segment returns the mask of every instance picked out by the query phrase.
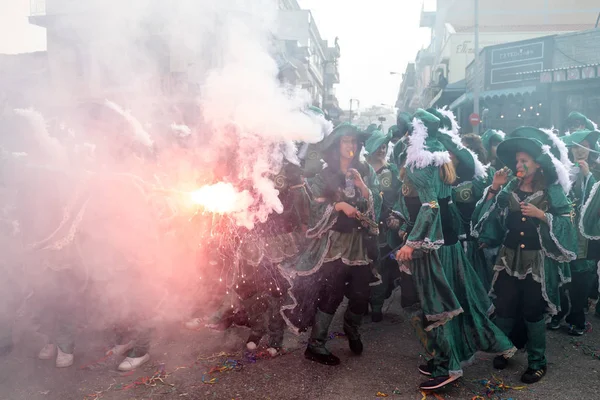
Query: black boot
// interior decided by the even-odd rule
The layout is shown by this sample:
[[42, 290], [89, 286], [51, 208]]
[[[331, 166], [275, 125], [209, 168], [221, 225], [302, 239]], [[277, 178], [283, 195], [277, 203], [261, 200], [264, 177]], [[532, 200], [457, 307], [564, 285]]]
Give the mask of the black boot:
[[362, 315], [355, 314], [351, 312], [348, 307], [344, 315], [344, 332], [347, 337], [349, 342], [349, 346], [351, 350], [354, 354], [358, 355], [362, 354], [363, 350], [363, 346], [359, 332], [359, 328], [362, 324]]
[[326, 365], [336, 366], [340, 364], [340, 359], [331, 353], [326, 347], [328, 336], [329, 327], [333, 319], [334, 315], [325, 313], [319, 310], [317, 310], [308, 345], [305, 354], [305, 358]]

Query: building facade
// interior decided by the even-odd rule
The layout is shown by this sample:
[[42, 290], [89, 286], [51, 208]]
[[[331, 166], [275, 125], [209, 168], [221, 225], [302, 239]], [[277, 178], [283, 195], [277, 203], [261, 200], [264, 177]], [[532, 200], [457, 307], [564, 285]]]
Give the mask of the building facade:
[[[200, 92], [207, 71], [221, 62], [220, 40], [226, 40], [227, 34], [216, 21], [205, 21], [208, 27], [203, 35], [194, 35], [167, 27], [170, 8], [155, 0], [146, 0], [155, 7], [164, 7], [164, 15], [152, 13], [129, 16], [126, 2], [122, 10], [111, 9], [103, 1], [45, 0], [31, 0], [30, 23], [46, 28], [49, 69], [58, 102], [73, 102], [73, 97], [95, 99], [111, 98], [118, 102], [129, 94], [144, 94], [138, 97], [152, 100], [152, 96], [162, 100], [167, 99], [176, 103], [188, 101]], [[338, 60], [340, 56], [340, 48], [337, 39], [332, 47], [322, 38], [310, 11], [300, 9], [296, 0], [280, 0], [278, 4], [276, 26], [271, 29], [270, 52], [278, 64], [280, 81], [305, 89], [309, 93], [312, 104], [322, 107], [332, 115], [339, 114], [334, 84], [339, 83]], [[125, 31], [129, 37], [121, 41], [118, 35]], [[107, 21], [111, 21], [115, 29], [108, 29]], [[127, 21], [132, 21], [132, 27], [127, 26]]]
[[[421, 15], [421, 27], [431, 28], [432, 38], [429, 48], [419, 51], [415, 61], [415, 74], [414, 89], [409, 93], [400, 91], [397, 101], [410, 111], [416, 108], [447, 105], [459, 98], [465, 91], [466, 67], [474, 60], [474, 23], [475, 13], [473, 0], [438, 0], [436, 11], [423, 11]], [[576, 31], [593, 28], [600, 9], [600, 5], [597, 1], [585, 0], [574, 2], [559, 0], [552, 1], [542, 0], [534, 0], [525, 2], [514, 0], [498, 2], [490, 0], [479, 0], [479, 35], [480, 49], [489, 46], [546, 36], [552, 34]]]

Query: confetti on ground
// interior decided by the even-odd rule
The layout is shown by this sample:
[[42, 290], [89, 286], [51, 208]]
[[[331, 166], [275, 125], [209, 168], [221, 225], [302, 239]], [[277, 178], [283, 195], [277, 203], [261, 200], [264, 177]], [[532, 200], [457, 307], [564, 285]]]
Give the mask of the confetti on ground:
[[389, 397], [389, 395], [382, 392], [377, 392], [376, 397], [380, 398], [383, 397]]
[[571, 339], [571, 344], [582, 351], [584, 355], [592, 356], [593, 358], [600, 359], [600, 348], [590, 345], [586, 344], [582, 341], [579, 341], [575, 339]]
[[525, 389], [525, 386], [510, 386], [504, 383], [504, 381], [494, 376], [490, 379], [484, 379], [473, 381], [485, 387], [485, 392], [482, 394], [477, 394], [470, 399], [473, 400], [489, 399], [495, 396], [499, 397], [500, 395], [512, 390], [520, 391]]
[[346, 336], [345, 333], [339, 332], [332, 332], [329, 336], [329, 338], [330, 340], [341, 337], [345, 337]]

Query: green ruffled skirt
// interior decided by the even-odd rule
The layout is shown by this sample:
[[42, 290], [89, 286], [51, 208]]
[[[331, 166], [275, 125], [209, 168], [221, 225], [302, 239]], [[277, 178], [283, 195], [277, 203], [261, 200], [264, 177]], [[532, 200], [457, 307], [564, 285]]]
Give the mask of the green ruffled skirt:
[[[431, 254], [437, 257], [442, 267], [441, 272], [452, 291], [452, 297], [456, 299], [462, 311], [433, 329], [420, 331], [418, 322], [413, 315], [411, 319], [426, 350], [434, 359], [435, 370], [433, 376], [450, 375], [462, 375], [462, 366], [472, 361], [477, 351], [498, 354], [502, 354], [508, 357], [512, 356], [516, 350], [509, 338], [490, 320], [489, 313], [493, 310], [490, 299], [478, 276], [469, 262], [460, 243], [448, 246], [444, 246]], [[434, 291], [428, 291], [430, 300], [435, 299]]]

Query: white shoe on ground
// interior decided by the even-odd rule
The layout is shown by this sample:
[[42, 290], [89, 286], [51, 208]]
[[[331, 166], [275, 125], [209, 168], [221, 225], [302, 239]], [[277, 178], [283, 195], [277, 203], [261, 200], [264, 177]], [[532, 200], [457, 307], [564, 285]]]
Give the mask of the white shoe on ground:
[[118, 366], [118, 370], [121, 371], [130, 371], [134, 370], [138, 368], [142, 365], [150, 360], [150, 357], [148, 353], [144, 355], [145, 356], [135, 358], [129, 357], [125, 358], [122, 363]]
[[52, 343], [47, 343], [41, 350], [38, 355], [38, 358], [42, 360], [49, 360], [53, 358], [56, 354], [57, 350], [57, 346], [56, 345]]
[[120, 345], [116, 345], [105, 353], [106, 356], [115, 355], [124, 355], [130, 350], [134, 347], [134, 341], [132, 340], [125, 344]]
[[60, 348], [57, 348], [56, 367], [59, 368], [64, 368], [72, 366], [74, 362], [74, 355], [72, 354], [62, 352]]

